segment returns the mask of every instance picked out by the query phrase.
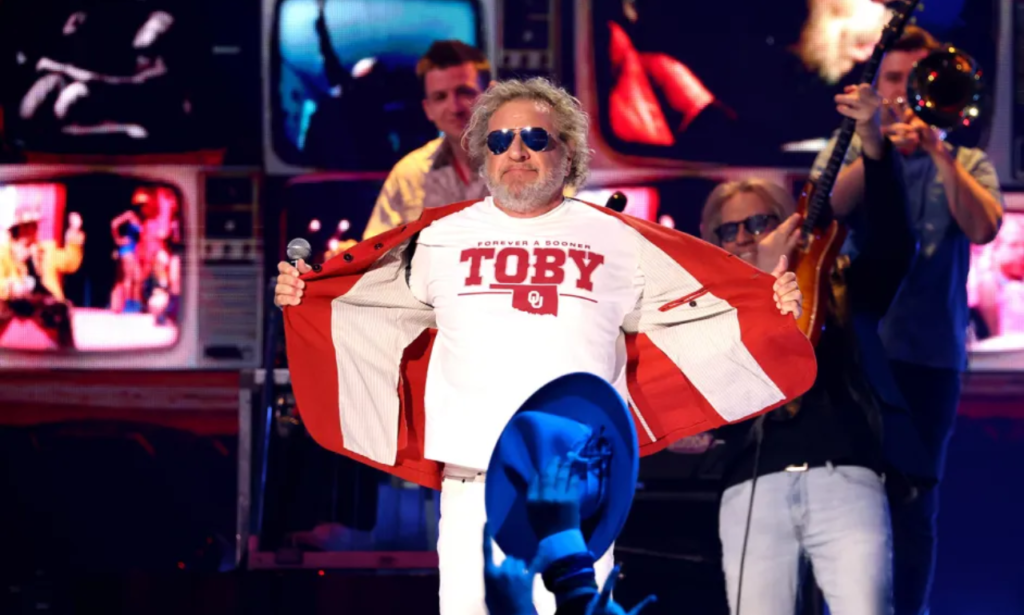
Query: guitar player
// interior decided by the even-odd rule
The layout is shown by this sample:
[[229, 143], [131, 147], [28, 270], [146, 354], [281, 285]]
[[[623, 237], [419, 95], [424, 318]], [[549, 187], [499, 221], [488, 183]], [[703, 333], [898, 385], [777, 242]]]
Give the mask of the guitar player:
[[[887, 400], [904, 401], [909, 413], [887, 415], [885, 444], [888, 460], [916, 480], [916, 496], [891, 500], [894, 548], [895, 615], [919, 615], [926, 612], [934, 567], [939, 482], [942, 476], [948, 442], [952, 434], [960, 393], [960, 375], [966, 364], [966, 336], [969, 318], [966, 289], [971, 246], [993, 241], [1002, 221], [1003, 203], [996, 172], [982, 149], [952, 146], [942, 140], [941, 133], [904, 108], [899, 114], [883, 113], [883, 131], [897, 149], [903, 170], [907, 206], [919, 252], [881, 325], [879, 333], [895, 380], [895, 388], [881, 391]], [[911, 25], [883, 59], [877, 87], [883, 99], [894, 102], [907, 97], [907, 80], [913, 64], [941, 45], [923, 29]], [[865, 191], [861, 160], [862, 141], [855, 136], [832, 194], [832, 207], [841, 217], [850, 214], [851, 235], [845, 250], [854, 254], [863, 244], [862, 218], [855, 209], [870, 200]], [[815, 161], [812, 178], [824, 168], [832, 149], [832, 142]]]
[[[902, 173], [892, 143], [882, 135], [878, 119], [881, 98], [868, 85], [850, 86], [836, 98], [840, 113], [857, 119], [857, 133], [865, 144], [861, 156], [865, 180], [866, 246], [856, 260], [844, 264], [833, 280], [833, 308], [816, 350], [819, 377], [802, 399], [795, 415], [777, 412], [758, 419], [720, 428], [716, 437], [725, 440], [725, 490], [721, 498], [719, 527], [729, 607], [732, 614], [792, 615], [795, 611], [807, 560], [831, 612], [887, 615], [892, 609], [891, 538], [883, 465], [879, 403], [860, 362], [873, 360], [881, 344], [860, 343], [853, 321], [878, 321], [885, 312], [913, 258], [915, 246], [907, 217], [891, 214], [904, 211]], [[704, 205], [701, 229], [703, 238], [763, 269], [782, 254], [790, 253], [799, 237], [799, 216], [789, 191], [757, 178], [719, 184]]]

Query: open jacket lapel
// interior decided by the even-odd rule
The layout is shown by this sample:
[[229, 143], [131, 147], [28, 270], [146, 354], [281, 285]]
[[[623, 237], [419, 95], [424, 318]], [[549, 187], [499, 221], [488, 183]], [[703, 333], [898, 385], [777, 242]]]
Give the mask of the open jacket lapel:
[[[643, 455], [651, 454], [688, 435], [760, 414], [804, 394], [817, 376], [813, 349], [790, 316], [780, 316], [772, 298], [773, 279], [720, 249], [688, 235], [595, 206], [631, 227], [638, 235], [645, 282], [641, 303], [625, 320], [628, 390]], [[321, 271], [304, 275], [307, 285], [302, 305], [285, 309], [287, 351], [297, 406], [310, 435], [324, 447], [410, 481], [432, 488], [440, 488], [440, 465], [422, 458], [425, 418], [423, 401], [427, 370], [436, 325], [431, 307], [416, 301], [408, 286], [406, 273], [416, 234], [434, 221], [473, 205], [469, 201], [425, 211], [421, 220], [362, 242], [325, 264]]]

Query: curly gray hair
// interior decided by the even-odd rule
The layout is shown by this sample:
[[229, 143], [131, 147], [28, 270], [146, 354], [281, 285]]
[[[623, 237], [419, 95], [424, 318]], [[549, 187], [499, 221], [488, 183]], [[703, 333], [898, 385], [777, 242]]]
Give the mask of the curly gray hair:
[[546, 79], [538, 77], [527, 80], [508, 80], [497, 83], [478, 98], [461, 143], [483, 174], [488, 153], [487, 142], [489, 120], [502, 105], [515, 100], [531, 100], [543, 103], [551, 108], [558, 137], [566, 146], [572, 157], [565, 185], [578, 189], [583, 186], [588, 176], [591, 151], [587, 146], [587, 137], [589, 130], [589, 117], [582, 107], [579, 100]]

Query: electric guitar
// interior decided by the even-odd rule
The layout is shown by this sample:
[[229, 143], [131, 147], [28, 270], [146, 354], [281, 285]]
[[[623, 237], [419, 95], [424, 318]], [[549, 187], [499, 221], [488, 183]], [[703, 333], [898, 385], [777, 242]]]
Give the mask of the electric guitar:
[[[852, 118], [844, 117], [832, 152], [827, 164], [816, 181], [810, 181], [806, 184], [798, 201], [797, 211], [803, 218], [801, 247], [796, 250], [794, 271], [803, 294], [803, 313], [797, 322], [800, 329], [815, 346], [820, 337], [829, 303], [830, 276], [847, 235], [847, 228], [835, 219], [830, 202], [831, 194], [854, 134], [856, 121]], [[874, 82], [883, 56], [900, 37], [920, 0], [897, 0], [888, 6], [898, 5], [875, 47], [872, 55], [864, 67], [860, 83], [869, 84]]]

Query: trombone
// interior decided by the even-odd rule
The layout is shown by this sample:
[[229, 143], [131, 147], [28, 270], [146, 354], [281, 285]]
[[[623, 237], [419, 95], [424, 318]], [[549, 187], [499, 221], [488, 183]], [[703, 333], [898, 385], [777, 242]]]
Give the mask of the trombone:
[[915, 64], [908, 78], [906, 99], [900, 97], [893, 101], [883, 101], [884, 105], [894, 112], [902, 120], [905, 109], [909, 108], [926, 123], [945, 132], [972, 126], [982, 115], [982, 99], [984, 88], [981, 69], [973, 57], [962, 50], [950, 45], [929, 54]]

